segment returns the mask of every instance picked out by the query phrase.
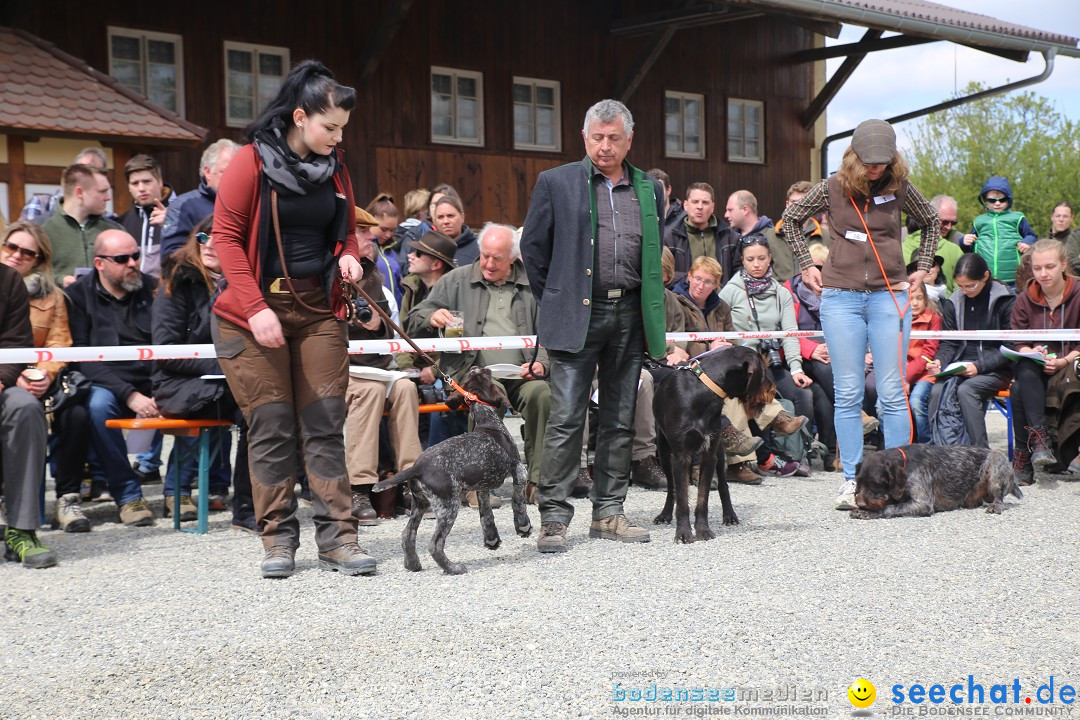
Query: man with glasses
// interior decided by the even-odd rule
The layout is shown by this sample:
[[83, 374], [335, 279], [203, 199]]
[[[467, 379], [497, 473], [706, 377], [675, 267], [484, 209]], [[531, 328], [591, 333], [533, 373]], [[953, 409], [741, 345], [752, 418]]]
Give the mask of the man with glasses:
[[[141, 254], [134, 238], [122, 229], [101, 232], [93, 244], [93, 270], [79, 278], [69, 289], [71, 334], [74, 346], [146, 346], [151, 344], [151, 311], [157, 279], [138, 270]], [[105, 421], [112, 418], [159, 417], [160, 413], [152, 396], [151, 363], [143, 361], [81, 362], [78, 367], [93, 383], [88, 404], [91, 422], [91, 440], [98, 462], [91, 470], [95, 484], [106, 483], [118, 506], [121, 522], [130, 527], [154, 524], [154, 515], [143, 498], [140, 481], [128, 461], [126, 444], [122, 430], [105, 428]]]
[[[956, 288], [954, 277], [954, 269], [957, 262], [964, 253], [962, 248], [963, 234], [956, 229], [958, 222], [958, 202], [949, 195], [936, 195], [928, 203], [939, 212], [940, 220], [940, 237], [934, 254], [941, 257], [943, 261], [939, 274], [945, 281], [947, 292], [950, 296]], [[911, 263], [921, 241], [921, 230], [916, 228], [905, 237], [902, 248], [906, 262]]]
[[92, 262], [92, 247], [99, 234], [108, 229], [121, 229], [120, 225], [104, 217], [110, 197], [111, 187], [105, 171], [93, 166], [75, 163], [63, 171], [61, 181], [63, 193], [63, 201], [58, 210], [42, 223], [42, 228], [52, 242], [54, 281], [65, 288], [75, 281], [77, 275], [89, 272]]

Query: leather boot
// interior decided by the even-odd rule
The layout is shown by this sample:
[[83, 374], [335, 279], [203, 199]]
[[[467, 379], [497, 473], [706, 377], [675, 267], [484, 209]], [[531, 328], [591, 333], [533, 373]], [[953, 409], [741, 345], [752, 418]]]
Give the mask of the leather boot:
[[[356, 519], [359, 526], [374, 526], [378, 525], [378, 517], [375, 510], [372, 506], [372, 502], [368, 495], [368, 487], [362, 486], [353, 486], [352, 491], [352, 515]], [[383, 493], [373, 493], [377, 496]]]
[[750, 467], [749, 463], [742, 462], [731, 465], [727, 468], [726, 477], [727, 481], [741, 484], [758, 485], [762, 484], [763, 478], [759, 475]]
[[1031, 454], [1025, 450], [1015, 449], [1013, 460], [1013, 474], [1014, 480], [1018, 486], [1028, 486], [1035, 484], [1034, 473], [1034, 469], [1031, 460]]
[[1052, 451], [1048, 433], [1045, 426], [1028, 427], [1028, 449], [1031, 454], [1031, 461], [1033, 466], [1042, 470], [1048, 466], [1056, 463], [1057, 461]]
[[398, 500], [398, 488], [392, 488], [381, 492], [371, 494], [371, 505], [377, 517], [381, 519], [393, 519], [396, 515]]
[[732, 425], [725, 425], [721, 431], [721, 439], [725, 452], [734, 456], [740, 456], [749, 455], [758, 449], [764, 443], [762, 438], [746, 434], [740, 431]]
[[783, 409], [769, 426], [776, 435], [788, 435], [797, 432], [808, 423], [808, 419], [804, 416], [794, 416]]

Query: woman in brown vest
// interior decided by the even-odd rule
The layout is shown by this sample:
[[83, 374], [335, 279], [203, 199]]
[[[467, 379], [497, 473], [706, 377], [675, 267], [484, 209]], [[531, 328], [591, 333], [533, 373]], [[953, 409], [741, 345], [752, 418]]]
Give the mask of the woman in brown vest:
[[[910, 285], [919, 285], [932, 263], [939, 230], [939, 215], [916, 188], [907, 181], [908, 168], [896, 149], [894, 129], [883, 120], [866, 120], [857, 127], [837, 174], [813, 187], [802, 199], [791, 204], [783, 214], [784, 235], [799, 265], [805, 286], [822, 295], [821, 321], [835, 376], [835, 424], [844, 476], [837, 498], [836, 509], [854, 509], [855, 471], [862, 459], [861, 408], [864, 390], [864, 358], [868, 346], [873, 355], [887, 448], [911, 442], [911, 423], [904, 385], [904, 364], [911, 320], [908, 293]], [[827, 209], [832, 239], [829, 258], [820, 271], [815, 267], [800, 230], [808, 217]], [[922, 229], [923, 240], [917, 254], [917, 271], [908, 275], [901, 246], [901, 212], [913, 217]]]

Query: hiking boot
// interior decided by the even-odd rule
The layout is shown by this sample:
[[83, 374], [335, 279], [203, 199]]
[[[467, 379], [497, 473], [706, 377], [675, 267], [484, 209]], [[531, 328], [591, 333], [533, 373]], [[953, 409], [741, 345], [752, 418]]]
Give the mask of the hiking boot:
[[764, 475], [768, 475], [778, 477], [788, 477], [796, 474], [799, 470], [799, 463], [792, 461], [785, 461], [775, 455], [771, 455], [764, 464], [759, 464], [759, 472]]
[[58, 561], [56, 554], [41, 544], [34, 531], [7, 528], [4, 532], [5, 560], [20, 562], [27, 568], [41, 569], [57, 565]]
[[375, 526], [379, 525], [377, 512], [372, 505], [366, 489], [361, 488], [352, 490], [352, 516], [356, 519], [359, 526]]
[[543, 522], [540, 534], [537, 541], [537, 551], [543, 553], [559, 553], [567, 551], [567, 525], [559, 522]]
[[649, 456], [643, 459], [633, 461], [631, 465], [631, 479], [633, 484], [652, 490], [667, 489], [667, 478], [654, 456]]
[[280, 578], [289, 577], [295, 571], [295, 549], [285, 545], [274, 545], [265, 551], [264, 558], [261, 564], [262, 578]]
[[571, 491], [571, 497], [579, 499], [588, 498], [591, 490], [592, 480], [591, 476], [586, 468], [580, 468]]
[[[479, 509], [477, 491], [467, 491], [465, 497], [466, 502], [469, 507], [473, 509]], [[503, 501], [501, 497], [490, 491], [483, 491], [488, 493], [490, 506], [493, 509], [497, 509], [503, 505]]]
[[838, 510], [851, 510], [858, 509], [855, 499], [856, 482], [853, 480], [845, 480], [839, 487], [834, 507]]
[[802, 429], [810, 420], [804, 416], [794, 416], [783, 409], [769, 426], [775, 434], [783, 436], [792, 434]]
[[155, 521], [154, 514], [147, 504], [144, 498], [140, 497], [123, 505], [119, 509], [119, 513], [120, 521], [125, 525], [131, 527], [153, 525]]
[[613, 540], [626, 543], [644, 543], [652, 540], [647, 529], [632, 525], [622, 513], [598, 520], [593, 520], [590, 526], [589, 537], [595, 539]]
[[320, 551], [318, 555], [319, 568], [323, 570], [334, 571], [351, 576], [372, 574], [376, 573], [376, 559], [365, 553], [356, 542], [348, 542], [328, 552]]
[[740, 462], [728, 466], [726, 473], [726, 480], [729, 482], [751, 485], [760, 485], [764, 479], [753, 470], [748, 462]]
[[160, 471], [156, 469], [149, 471], [143, 471], [137, 462], [133, 462], [132, 469], [135, 474], [138, 478], [141, 484], [158, 484], [162, 482]]
[[870, 415], [864, 411], [861, 411], [861, 417], [862, 431], [864, 436], [869, 434], [875, 431], [879, 428], [880, 424], [878, 419]]
[[55, 517], [52, 525], [53, 529], [60, 529], [65, 532], [74, 533], [89, 532], [91, 528], [90, 524], [81, 507], [81, 499], [79, 493], [67, 493], [56, 499]]
[[1057, 461], [1052, 451], [1047, 431], [1044, 425], [1037, 427], [1028, 427], [1028, 448], [1031, 453], [1031, 462], [1034, 467], [1043, 470], [1049, 465], [1055, 464]]
[[764, 442], [762, 438], [753, 436], [742, 432], [732, 425], [725, 425], [721, 432], [721, 439], [725, 452], [730, 455], [737, 456], [743, 456], [748, 455], [756, 451]]
[[[181, 522], [193, 521], [198, 518], [198, 509], [190, 495], [181, 495], [179, 503], [179, 518]], [[172, 516], [174, 499], [172, 495], [164, 496], [163, 517], [168, 518]]]
[[208, 500], [208, 512], [222, 512], [228, 509], [227, 506], [228, 491], [224, 492], [210, 492]]
[[1029, 486], [1035, 483], [1033, 466], [1031, 453], [1015, 448], [1013, 460], [1013, 479], [1018, 486]]

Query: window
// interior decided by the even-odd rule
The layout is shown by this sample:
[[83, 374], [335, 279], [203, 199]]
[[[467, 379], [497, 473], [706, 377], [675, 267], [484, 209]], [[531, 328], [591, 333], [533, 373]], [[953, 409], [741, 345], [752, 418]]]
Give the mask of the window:
[[763, 133], [764, 117], [763, 102], [750, 100], [728, 99], [728, 160], [734, 162], [764, 163]]
[[121, 85], [145, 97], [153, 103], [184, 116], [182, 37], [178, 35], [109, 27], [108, 31], [109, 57], [109, 72]]
[[483, 146], [483, 77], [481, 73], [437, 67], [431, 67], [431, 142], [453, 144]]
[[561, 147], [560, 128], [560, 82], [518, 77], [514, 77], [512, 86], [514, 137], [514, 149], [559, 151]]
[[704, 95], [674, 92], [667, 91], [665, 95], [665, 153], [666, 157], [705, 158], [704, 127]]
[[230, 126], [243, 126], [253, 121], [276, 95], [284, 80], [289, 68], [289, 49], [280, 47], [263, 46], [232, 42], [224, 42], [225, 62], [226, 124]]

